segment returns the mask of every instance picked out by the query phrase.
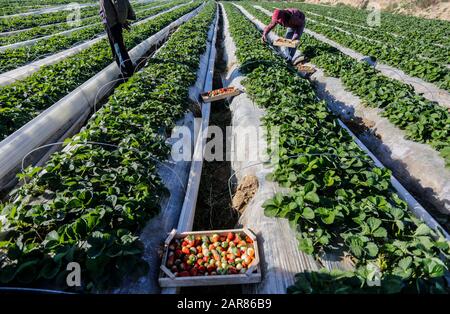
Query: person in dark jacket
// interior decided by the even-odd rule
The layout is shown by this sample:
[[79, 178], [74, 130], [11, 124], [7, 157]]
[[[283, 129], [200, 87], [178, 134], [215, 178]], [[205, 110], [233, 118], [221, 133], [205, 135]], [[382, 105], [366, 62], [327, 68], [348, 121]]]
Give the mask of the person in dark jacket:
[[134, 66], [130, 58], [123, 39], [123, 29], [129, 30], [129, 20], [136, 20], [136, 16], [134, 11], [130, 4], [129, 0], [100, 0], [100, 15], [106, 30], [111, 47], [113, 55], [119, 67], [123, 77], [126, 78], [130, 77], [134, 71]]
[[[262, 38], [262, 42], [266, 42], [267, 35], [276, 25], [280, 25], [288, 29], [284, 38], [295, 40], [300, 39], [303, 33], [305, 27], [306, 19], [305, 14], [297, 9], [290, 8], [288, 9], [275, 9], [273, 13], [271, 22], [264, 30]], [[288, 56], [290, 57], [289, 61], [293, 61], [293, 58], [296, 52], [296, 48], [288, 48]]]

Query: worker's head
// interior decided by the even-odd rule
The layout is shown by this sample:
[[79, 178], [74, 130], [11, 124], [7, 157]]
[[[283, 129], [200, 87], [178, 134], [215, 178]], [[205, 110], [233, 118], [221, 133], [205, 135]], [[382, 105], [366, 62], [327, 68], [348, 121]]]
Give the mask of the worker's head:
[[289, 21], [290, 20], [292, 15], [291, 14], [290, 12], [286, 10], [282, 10], [282, 13], [286, 21]]

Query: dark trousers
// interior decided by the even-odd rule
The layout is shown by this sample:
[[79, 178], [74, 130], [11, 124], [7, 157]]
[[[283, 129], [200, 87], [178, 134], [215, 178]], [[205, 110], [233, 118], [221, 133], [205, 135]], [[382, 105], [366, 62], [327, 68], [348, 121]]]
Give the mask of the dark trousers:
[[123, 36], [123, 27], [119, 24], [117, 24], [109, 28], [107, 24], [105, 26], [112, 51], [115, 60], [118, 65], [121, 72], [124, 77], [131, 77], [134, 71], [134, 66], [130, 58], [126, 47], [124, 43]]
[[[297, 50], [297, 48], [287, 48], [288, 55], [290, 59], [290, 61], [294, 61], [291, 59], [293, 59]], [[295, 31], [291, 28], [287, 28], [287, 29], [286, 33], [285, 38], [290, 39], [292, 39], [295, 33]], [[303, 33], [304, 29], [304, 27], [300, 32], [298, 39], [299, 41]]]
[[[295, 32], [294, 31], [292, 28], [287, 28], [287, 29], [285, 37], [287, 39], [292, 39], [294, 35]], [[287, 48], [288, 54], [288, 55], [290, 58], [291, 61], [296, 52], [296, 48]]]

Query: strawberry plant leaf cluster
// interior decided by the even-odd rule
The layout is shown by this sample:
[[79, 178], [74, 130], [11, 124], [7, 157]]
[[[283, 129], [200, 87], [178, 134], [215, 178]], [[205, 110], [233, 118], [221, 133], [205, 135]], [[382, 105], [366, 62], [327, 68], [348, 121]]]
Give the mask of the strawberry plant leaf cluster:
[[[449, 21], [444, 20], [428, 19], [411, 16], [389, 13], [384, 11], [380, 12], [380, 16], [379, 25], [376, 20], [370, 18], [371, 11], [363, 10], [346, 6], [323, 7], [307, 3], [302, 3], [302, 9], [334, 19], [366, 27], [368, 29], [383, 31], [388, 30], [393, 34], [408, 38], [414, 39], [418, 42], [423, 41], [431, 45], [435, 44], [445, 46], [450, 46], [450, 38]], [[368, 21], [374, 22], [371, 26]], [[273, 6], [278, 4], [272, 2]]]
[[[17, 16], [11, 17], [5, 17], [0, 19], [0, 32], [5, 32], [23, 29], [39, 26], [52, 24], [57, 23], [66, 22], [68, 13], [65, 11], [56, 11], [58, 12], [53, 12], [36, 15]], [[90, 17], [98, 14], [99, 8], [95, 6], [93, 7], [86, 7], [80, 9], [81, 17]]]
[[[1, 15], [7, 15], [25, 12], [28, 12], [35, 9], [39, 9], [51, 7], [58, 5], [73, 3], [73, 0], [2, 0], [0, 3], [0, 11]], [[81, 4], [88, 3], [92, 3], [92, 0], [80, 0], [76, 2]]]

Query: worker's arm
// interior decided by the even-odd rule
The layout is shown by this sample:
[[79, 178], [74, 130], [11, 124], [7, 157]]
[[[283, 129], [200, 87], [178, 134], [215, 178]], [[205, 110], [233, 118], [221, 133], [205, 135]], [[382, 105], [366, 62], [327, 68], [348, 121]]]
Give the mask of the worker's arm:
[[265, 43], [267, 35], [278, 23], [279, 14], [279, 10], [277, 9], [276, 8], [272, 16], [271, 23], [268, 25], [266, 27], [263, 32], [262, 39]]
[[273, 20], [269, 25], [268, 24], [264, 30], [263, 35], [264, 38], [266, 38], [267, 34], [277, 25], [277, 22], [273, 22]]

